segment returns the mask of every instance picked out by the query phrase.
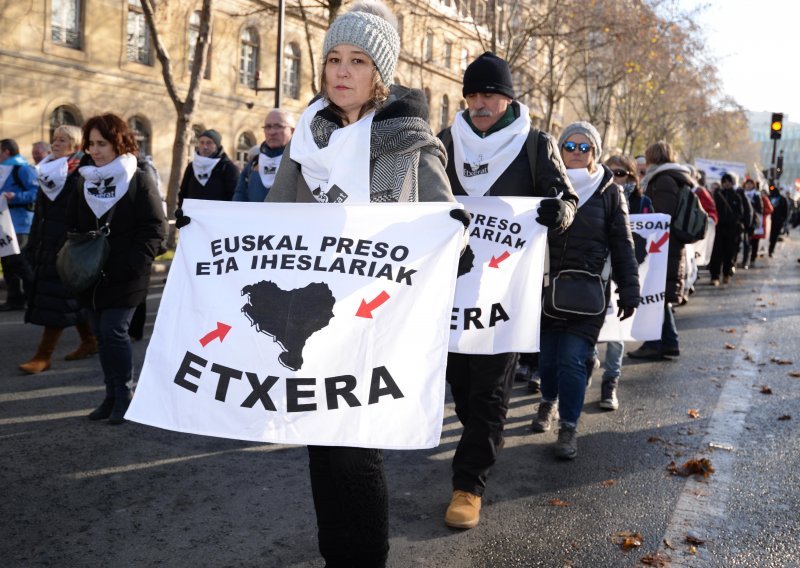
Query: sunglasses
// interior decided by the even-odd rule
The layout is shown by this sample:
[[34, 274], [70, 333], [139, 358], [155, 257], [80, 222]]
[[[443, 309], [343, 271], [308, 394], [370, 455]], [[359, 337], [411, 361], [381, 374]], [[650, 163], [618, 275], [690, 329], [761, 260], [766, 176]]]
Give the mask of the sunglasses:
[[626, 170], [619, 169], [615, 169], [611, 171], [615, 177], [626, 177], [632, 174]]
[[562, 149], [569, 153], [573, 153], [578, 149], [581, 153], [585, 154], [589, 152], [592, 148], [589, 143], [578, 143], [571, 141], [567, 141], [562, 145]]

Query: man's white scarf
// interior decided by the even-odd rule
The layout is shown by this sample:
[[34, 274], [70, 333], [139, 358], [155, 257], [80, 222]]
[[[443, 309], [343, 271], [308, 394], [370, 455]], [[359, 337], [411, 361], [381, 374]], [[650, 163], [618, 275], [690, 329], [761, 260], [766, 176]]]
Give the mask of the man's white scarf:
[[0, 189], [2, 189], [12, 171], [13, 167], [12, 165], [0, 165]]
[[353, 124], [337, 129], [331, 134], [329, 144], [324, 148], [319, 148], [314, 140], [311, 124], [316, 114], [328, 104], [324, 99], [320, 99], [309, 106], [302, 114], [292, 139], [290, 149], [290, 158], [301, 165], [301, 172], [313, 195], [319, 202], [348, 203], [368, 203], [370, 199], [370, 147], [371, 127], [375, 112], [369, 113]]
[[275, 176], [277, 172], [278, 166], [282, 158], [282, 154], [274, 157], [271, 157], [262, 152], [258, 157], [258, 171], [262, 184], [266, 188], [271, 188], [274, 183]]
[[130, 154], [123, 154], [104, 166], [98, 167], [89, 165], [81, 167], [79, 171], [84, 180], [84, 195], [88, 205], [98, 220], [115, 205], [128, 191], [130, 182], [133, 177], [137, 167], [137, 158]]
[[498, 131], [483, 138], [474, 132], [464, 117], [468, 110], [458, 113], [451, 129], [454, 153], [454, 168], [459, 181], [467, 194], [473, 197], [485, 195], [503, 172], [507, 169], [520, 152], [527, 138], [530, 128], [529, 109], [519, 102], [520, 115], [515, 121]]
[[206, 185], [214, 168], [220, 160], [222, 158], [211, 158], [196, 154], [192, 163], [193, 172], [196, 179], [202, 186]]
[[63, 189], [68, 173], [68, 157], [53, 158], [52, 154], [48, 154], [39, 164], [35, 166], [37, 174], [39, 185], [46, 197], [53, 201], [55, 201]]
[[569, 169], [566, 170], [569, 179], [579, 198], [578, 207], [579, 208], [588, 201], [591, 197], [599, 188], [603, 178], [604, 170], [602, 166], [597, 166], [594, 173], [590, 173], [587, 168]]

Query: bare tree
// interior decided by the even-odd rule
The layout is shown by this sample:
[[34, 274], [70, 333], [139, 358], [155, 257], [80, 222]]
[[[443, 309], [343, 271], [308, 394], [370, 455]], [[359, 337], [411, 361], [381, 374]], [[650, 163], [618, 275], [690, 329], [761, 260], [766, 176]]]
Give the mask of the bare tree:
[[[202, 78], [206, 69], [212, 13], [213, 0], [203, 0], [200, 16], [200, 26], [194, 50], [194, 56], [190, 76], [190, 84], [183, 99], [174, 78], [171, 59], [161, 38], [155, 20], [155, 8], [153, 0], [140, 0], [150, 34], [156, 49], [157, 57], [161, 65], [163, 77], [167, 91], [176, 111], [176, 122], [175, 137], [172, 150], [172, 163], [169, 178], [167, 196], [167, 218], [174, 219], [180, 182], [185, 164], [187, 146], [190, 142], [192, 117], [199, 103], [201, 92]], [[167, 245], [172, 249], [175, 245], [175, 229], [173, 224], [170, 229]]]

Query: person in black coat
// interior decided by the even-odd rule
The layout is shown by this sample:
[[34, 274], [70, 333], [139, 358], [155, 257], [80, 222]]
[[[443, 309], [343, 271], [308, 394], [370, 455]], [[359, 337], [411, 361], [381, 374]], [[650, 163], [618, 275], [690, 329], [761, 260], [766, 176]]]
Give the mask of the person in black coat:
[[63, 125], [54, 130], [52, 152], [42, 160], [36, 169], [41, 189], [37, 197], [35, 212], [28, 243], [25, 250], [33, 269], [33, 278], [24, 321], [45, 327], [35, 354], [31, 359], [19, 365], [20, 370], [29, 374], [37, 374], [51, 367], [51, 356], [64, 329], [73, 326], [77, 328], [81, 341], [77, 348], [65, 356], [66, 360], [83, 359], [97, 352], [97, 345], [88, 322], [86, 310], [81, 307], [75, 297], [62, 283], [56, 268], [56, 257], [66, 238], [66, 219], [67, 205], [78, 187], [80, 178], [77, 168], [84, 153], [80, 151], [81, 132], [79, 127]]
[[165, 219], [160, 197], [152, 176], [138, 167], [136, 140], [124, 120], [112, 113], [90, 118], [83, 128], [83, 148], [87, 153], [79, 170], [81, 177], [80, 185], [70, 202], [67, 214], [67, 228], [71, 231], [85, 233], [102, 229], [107, 230], [110, 253], [103, 267], [100, 279], [92, 286], [78, 295], [79, 303], [90, 310], [90, 319], [97, 341], [106, 390], [104, 401], [87, 417], [91, 420], [109, 419], [111, 424], [121, 424], [131, 399], [131, 388], [133, 376], [133, 360], [128, 329], [135, 309], [146, 297], [152, 263], [165, 237]]
[[548, 235], [550, 264], [543, 296], [547, 297], [556, 278], [565, 278], [565, 271], [578, 271], [602, 277], [602, 283], [583, 281], [586, 298], [596, 292], [603, 297], [602, 306], [595, 313], [583, 315], [551, 309], [546, 300], [543, 304], [539, 364], [542, 398], [530, 428], [536, 432], [547, 432], [557, 415], [559, 419], [558, 440], [553, 450], [559, 459], [574, 459], [577, 455], [577, 427], [583, 405], [587, 379], [586, 361], [590, 359], [605, 319], [610, 293], [608, 262], [618, 287], [619, 318], [626, 319], [632, 316], [640, 301], [640, 289], [633, 240], [629, 225], [628, 208], [622, 188], [613, 181], [612, 172], [598, 161], [602, 152], [600, 135], [592, 125], [586, 122], [576, 122], [567, 126], [561, 134], [559, 145], [571, 184], [579, 196], [578, 210], [572, 225], [562, 233], [551, 230]]
[[718, 220], [709, 268], [712, 286], [720, 286], [720, 272], [723, 277], [723, 283], [727, 284], [734, 273], [734, 261], [738, 247], [738, 237], [744, 229], [747, 220], [746, 213], [742, 198], [735, 188], [739, 180], [735, 173], [724, 173], [721, 178], [721, 188], [713, 194], [718, 215]]
[[778, 188], [769, 191], [769, 199], [773, 207], [771, 229], [769, 237], [769, 246], [768, 250], [769, 258], [773, 256], [778, 239], [782, 232], [790, 211], [789, 200], [782, 194]]
[[239, 176], [239, 169], [228, 157], [221, 144], [221, 136], [216, 130], [210, 129], [205, 131], [199, 136], [194, 160], [187, 166], [181, 182], [178, 198], [178, 208], [182, 207], [183, 200], [187, 198], [226, 201], [231, 201], [235, 191]]

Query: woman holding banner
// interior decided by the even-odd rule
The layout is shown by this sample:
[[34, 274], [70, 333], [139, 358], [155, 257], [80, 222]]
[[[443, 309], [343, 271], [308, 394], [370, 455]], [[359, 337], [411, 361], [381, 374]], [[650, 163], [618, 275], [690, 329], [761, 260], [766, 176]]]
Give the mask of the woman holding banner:
[[[267, 202], [315, 202], [328, 203], [454, 201], [444, 169], [446, 159], [442, 145], [433, 135], [427, 121], [427, 103], [421, 91], [392, 85], [400, 45], [396, 19], [386, 6], [378, 2], [361, 2], [336, 19], [327, 33], [323, 44], [322, 95], [306, 109], [284, 154], [273, 186], [267, 197]], [[365, 448], [309, 446], [311, 484], [318, 525], [319, 548], [327, 567], [384, 567], [388, 556], [388, 497], [381, 450]], [[362, 187], [352, 181], [360, 177], [366, 181]]]
[[562, 233], [551, 231], [548, 236], [550, 265], [543, 294], [540, 352], [540, 366], [542, 398], [530, 429], [536, 432], [544, 432], [550, 429], [552, 422], [559, 416], [559, 430], [554, 452], [559, 459], [574, 459], [577, 455], [577, 427], [583, 405], [587, 381], [586, 361], [590, 359], [605, 319], [607, 306], [610, 297], [609, 266], [618, 286], [619, 318], [626, 319], [633, 315], [640, 299], [638, 269], [623, 190], [614, 180], [611, 170], [598, 161], [602, 153], [601, 138], [594, 126], [586, 122], [575, 122], [566, 127], [560, 136], [559, 145], [571, 184], [579, 196], [578, 210], [572, 225]]

